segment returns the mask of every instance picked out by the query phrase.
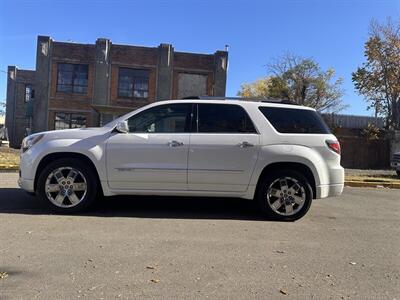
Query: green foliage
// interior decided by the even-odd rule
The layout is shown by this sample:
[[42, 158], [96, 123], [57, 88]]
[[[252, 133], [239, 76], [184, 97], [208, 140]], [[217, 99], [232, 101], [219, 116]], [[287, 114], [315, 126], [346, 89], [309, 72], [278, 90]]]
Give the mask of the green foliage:
[[[239, 96], [246, 97], [261, 97], [273, 99], [288, 100], [304, 105], [312, 107], [322, 112], [338, 112], [346, 108], [342, 103], [342, 99], [343, 92], [341, 88], [342, 82], [341, 78], [335, 79], [335, 73], [333, 69], [323, 70], [320, 67], [313, 59], [308, 59], [289, 54], [287, 54], [268, 64], [269, 76], [252, 83], [242, 85], [241, 89], [238, 93]], [[260, 89], [260, 82], [264, 83]]]
[[394, 129], [400, 129], [400, 19], [395, 23], [389, 18], [385, 24], [380, 24], [373, 21], [370, 26], [370, 36], [368, 40], [365, 44], [365, 51], [364, 55], [367, 60], [356, 71], [352, 73], [352, 77], [355, 87], [359, 94], [364, 96], [369, 109], [374, 109], [377, 115], [382, 116], [386, 118], [388, 127]]

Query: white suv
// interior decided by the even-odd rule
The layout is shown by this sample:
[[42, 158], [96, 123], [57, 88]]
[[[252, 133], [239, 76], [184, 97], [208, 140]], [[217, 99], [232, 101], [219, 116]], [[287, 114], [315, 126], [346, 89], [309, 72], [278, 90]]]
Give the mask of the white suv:
[[87, 208], [98, 196], [127, 195], [163, 195], [186, 196], [238, 197], [257, 200], [262, 211], [272, 218], [283, 220], [293, 220], [301, 218], [308, 210], [313, 199], [341, 195], [344, 183], [344, 171], [340, 164], [340, 145], [316, 111], [310, 108], [287, 104], [265, 102], [222, 100], [172, 100], [153, 103], [125, 115], [100, 128], [88, 128], [46, 132], [34, 134], [24, 139], [21, 152], [20, 186], [29, 192], [33, 192], [56, 212], [71, 213]]

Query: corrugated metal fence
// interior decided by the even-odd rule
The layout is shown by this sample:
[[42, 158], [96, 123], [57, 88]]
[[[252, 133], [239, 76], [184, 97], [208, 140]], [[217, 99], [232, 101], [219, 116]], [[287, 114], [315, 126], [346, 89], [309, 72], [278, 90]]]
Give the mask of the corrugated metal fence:
[[382, 118], [378, 118], [366, 116], [349, 115], [331, 114], [322, 114], [323, 118], [327, 123], [336, 127], [348, 128], [361, 129], [366, 128], [370, 123], [381, 129], [385, 127], [385, 120]]

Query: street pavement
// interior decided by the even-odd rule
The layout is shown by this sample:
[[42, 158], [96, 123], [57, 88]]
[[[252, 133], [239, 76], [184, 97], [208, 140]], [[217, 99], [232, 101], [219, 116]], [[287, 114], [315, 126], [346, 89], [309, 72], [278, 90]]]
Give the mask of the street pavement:
[[276, 222], [263, 219], [252, 201], [229, 199], [163, 197], [113, 197], [100, 200], [90, 212], [76, 216], [54, 215], [43, 209], [34, 197], [17, 188], [17, 173], [0, 173], [0, 299], [154, 299], [194, 299], [198, 298], [227, 299], [400, 299], [400, 190], [360, 188], [346, 188], [342, 197], [314, 201], [308, 214], [301, 220], [294, 222]]

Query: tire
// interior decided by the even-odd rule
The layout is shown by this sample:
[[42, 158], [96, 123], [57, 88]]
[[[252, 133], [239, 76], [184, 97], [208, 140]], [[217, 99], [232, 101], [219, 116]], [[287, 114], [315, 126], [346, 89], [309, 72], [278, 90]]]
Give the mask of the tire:
[[54, 161], [44, 168], [39, 176], [36, 190], [38, 198], [52, 211], [58, 213], [70, 214], [84, 211], [95, 201], [98, 195], [98, 181], [94, 170], [83, 161], [78, 159], [66, 158], [62, 158]]
[[270, 219], [282, 221], [294, 221], [303, 217], [309, 211], [313, 197], [313, 192], [309, 181], [302, 175], [298, 172], [290, 170], [282, 170], [263, 176], [260, 180], [256, 196], [256, 199], [262, 212]]
[[400, 177], [400, 170], [396, 170], [397, 176]]

